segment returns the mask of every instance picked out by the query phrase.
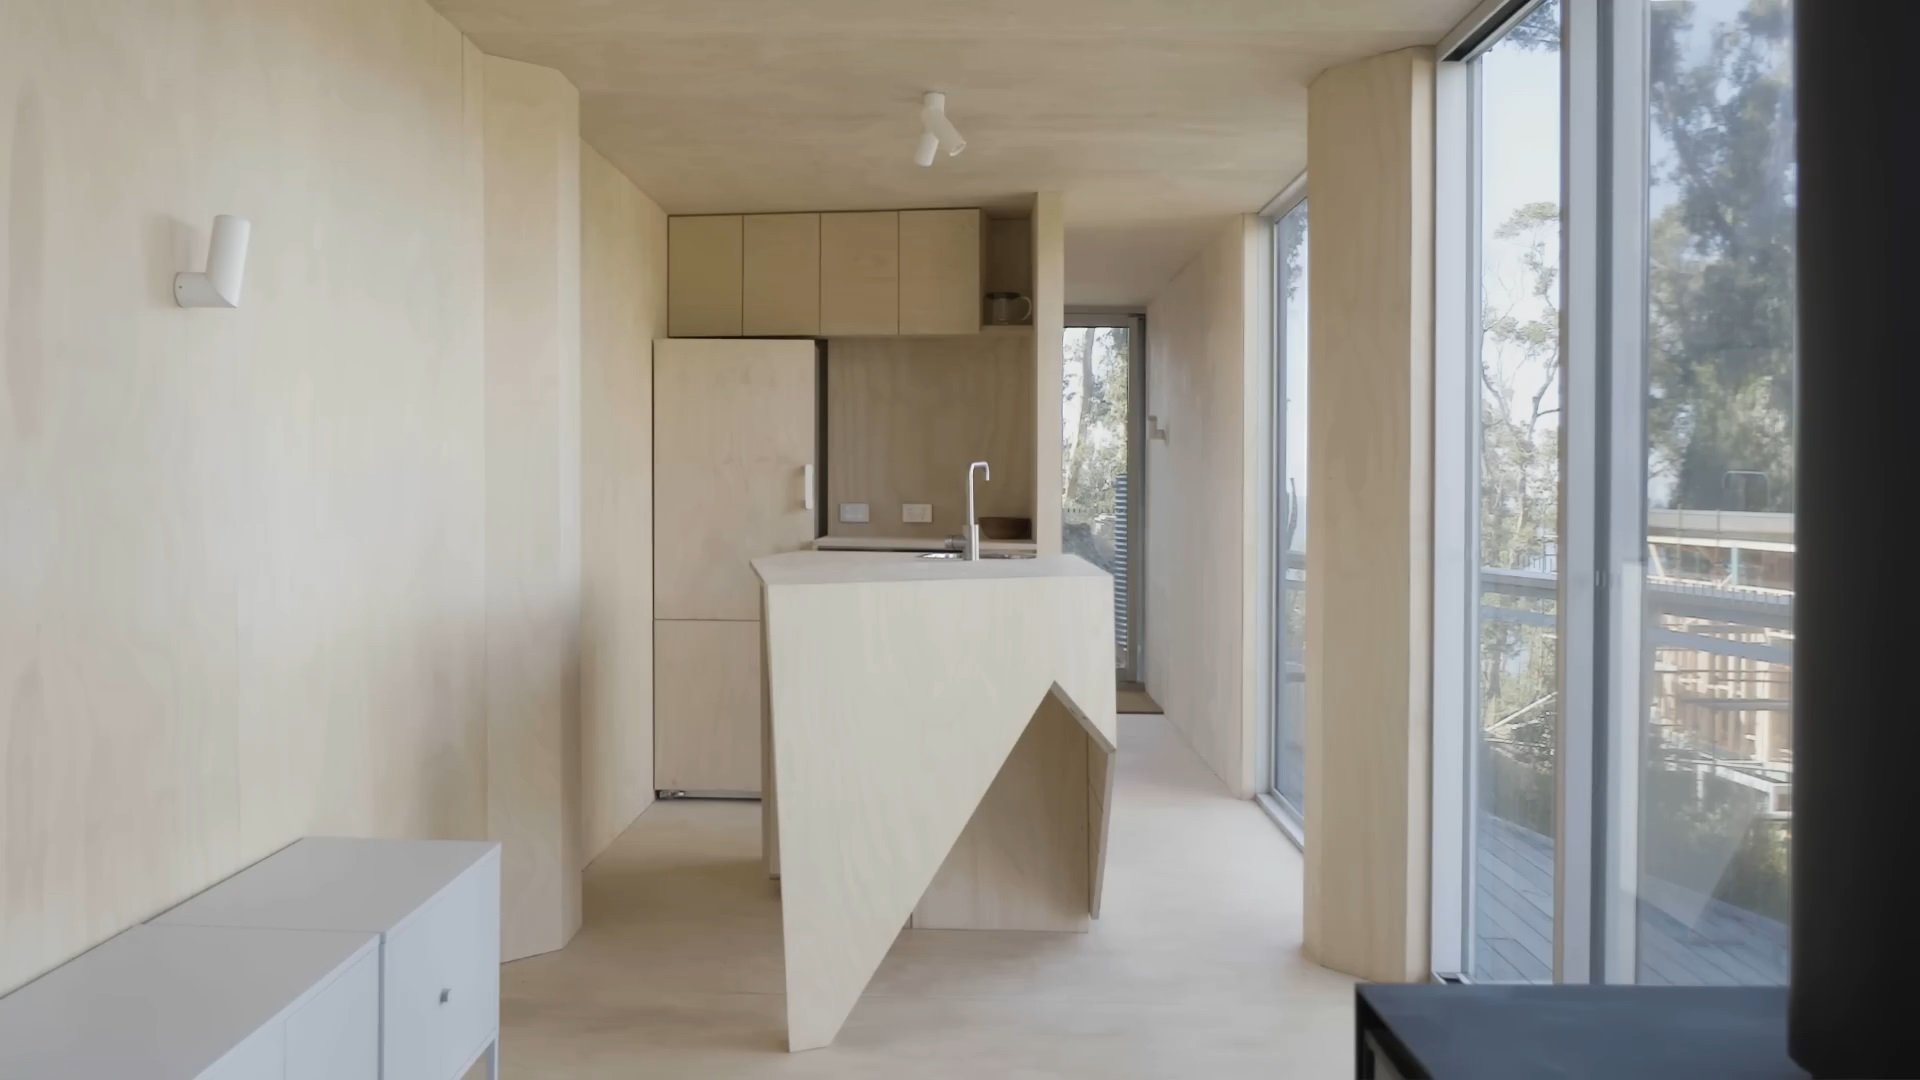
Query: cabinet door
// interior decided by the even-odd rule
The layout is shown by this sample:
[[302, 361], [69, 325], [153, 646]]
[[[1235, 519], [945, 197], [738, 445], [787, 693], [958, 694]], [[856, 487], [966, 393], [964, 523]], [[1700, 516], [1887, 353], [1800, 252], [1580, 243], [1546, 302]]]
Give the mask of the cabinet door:
[[367, 954], [286, 1019], [285, 1074], [288, 1080], [380, 1080], [380, 956], [377, 950]]
[[677, 217], [669, 218], [668, 275], [669, 334], [678, 337], [734, 337], [742, 333], [743, 222], [740, 215]]
[[497, 862], [488, 859], [461, 876], [433, 905], [433, 947], [441, 984], [441, 1066], [438, 1076], [456, 1079], [492, 1037], [498, 1024], [499, 940]]
[[744, 268], [743, 333], [747, 336], [816, 336], [820, 331], [820, 214], [766, 214], [746, 216], [744, 224]]
[[978, 333], [982, 301], [982, 213], [973, 209], [902, 211], [899, 224], [899, 332], [904, 335], [920, 334], [943, 335]]
[[382, 1012], [382, 1076], [388, 1078], [439, 1078], [445, 1038], [439, 992], [443, 988], [438, 965], [438, 948], [433, 921], [435, 903], [412, 917], [400, 930], [386, 935], [382, 948], [383, 985]]
[[666, 790], [758, 794], [761, 789], [761, 652], [759, 621], [657, 621], [655, 625], [656, 675], [655, 734], [656, 787]]
[[760, 607], [759, 582], [749, 563], [760, 556], [806, 549], [816, 535], [816, 511], [808, 508], [811, 464], [815, 459], [816, 345], [811, 341], [662, 340], [655, 344], [654, 494], [655, 616], [664, 619], [758, 619]]
[[821, 214], [821, 266], [820, 333], [824, 336], [895, 335], [899, 330], [899, 212], [863, 212]]

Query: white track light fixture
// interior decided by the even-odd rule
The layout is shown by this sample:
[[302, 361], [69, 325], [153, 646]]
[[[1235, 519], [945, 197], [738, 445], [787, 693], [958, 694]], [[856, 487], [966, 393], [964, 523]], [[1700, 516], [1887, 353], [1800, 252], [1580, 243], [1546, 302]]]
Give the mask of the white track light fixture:
[[966, 148], [966, 142], [947, 117], [945, 111], [946, 94], [938, 92], [927, 92], [923, 98], [923, 105], [920, 113], [924, 129], [916, 150], [915, 162], [922, 167], [931, 166], [939, 149], [944, 149], [948, 156], [956, 156]]

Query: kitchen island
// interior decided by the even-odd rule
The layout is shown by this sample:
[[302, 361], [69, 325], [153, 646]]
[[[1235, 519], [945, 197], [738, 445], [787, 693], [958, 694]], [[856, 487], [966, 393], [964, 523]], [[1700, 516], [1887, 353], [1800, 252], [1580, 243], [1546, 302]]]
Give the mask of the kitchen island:
[[1071, 555], [971, 562], [903, 554], [798, 552], [753, 560], [762, 585], [766, 723], [765, 832], [769, 868], [781, 878], [789, 1045], [795, 1051], [829, 1045], [902, 927], [1084, 931], [1099, 909], [1115, 745], [1112, 582], [1108, 574]]

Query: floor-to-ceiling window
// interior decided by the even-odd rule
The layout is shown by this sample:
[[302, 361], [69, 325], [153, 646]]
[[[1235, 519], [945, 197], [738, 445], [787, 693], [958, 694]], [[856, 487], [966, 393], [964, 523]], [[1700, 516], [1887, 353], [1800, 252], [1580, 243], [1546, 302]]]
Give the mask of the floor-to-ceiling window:
[[1114, 581], [1116, 674], [1121, 681], [1136, 681], [1139, 668], [1140, 585], [1139, 514], [1142, 506], [1141, 447], [1137, 434], [1142, 328], [1139, 316], [1074, 315], [1063, 330], [1062, 441], [1062, 549], [1110, 572]]
[[1274, 493], [1273, 695], [1271, 748], [1272, 794], [1282, 812], [1303, 826], [1305, 814], [1304, 785], [1305, 663], [1307, 566], [1306, 559], [1308, 413], [1308, 205], [1304, 198], [1274, 222], [1275, 342]]
[[1435, 893], [1436, 967], [1478, 980], [1744, 984], [1784, 982], [1792, 803], [1794, 154], [1789, 0], [1620, 0], [1597, 6], [1546, 1], [1509, 12], [1495, 30], [1453, 56], [1440, 77], [1441, 113], [1460, 112], [1462, 182], [1465, 251], [1439, 254], [1474, 283], [1468, 334], [1438, 339], [1440, 377], [1470, 379], [1476, 414], [1462, 475], [1436, 475], [1436, 497], [1476, 499], [1462, 565], [1436, 565], [1436, 612], [1455, 573], [1470, 607], [1471, 647], [1451, 649], [1436, 630], [1436, 659], [1471, 668], [1458, 702], [1436, 694], [1436, 746], [1459, 739], [1458, 777], [1435, 776]]
[[1558, 4], [1548, 0], [1507, 31], [1474, 62], [1471, 75], [1475, 141], [1477, 280], [1477, 493], [1478, 607], [1473, 705], [1478, 716], [1468, 764], [1472, 813], [1470, 966], [1473, 976], [1486, 980], [1549, 981], [1552, 975], [1555, 742], [1559, 728], [1557, 604], [1560, 450], [1560, 33]]
[[1640, 734], [1637, 979], [1657, 983], [1774, 983], [1786, 978], [1793, 760], [1791, 672], [1794, 541], [1794, 149], [1790, 5], [1784, 0], [1695, 0], [1649, 5], [1645, 107], [1648, 131], [1644, 269], [1646, 294], [1644, 712]]

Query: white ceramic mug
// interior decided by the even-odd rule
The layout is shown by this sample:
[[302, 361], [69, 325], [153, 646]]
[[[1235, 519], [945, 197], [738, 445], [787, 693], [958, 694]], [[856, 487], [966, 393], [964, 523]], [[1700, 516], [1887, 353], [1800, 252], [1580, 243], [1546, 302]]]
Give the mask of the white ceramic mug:
[[[1010, 325], [1023, 324], [1031, 320], [1033, 309], [1031, 298], [1015, 292], [993, 292], [987, 294], [989, 309], [989, 322], [993, 325]], [[1025, 307], [1017, 317], [1012, 314], [1016, 301]]]

